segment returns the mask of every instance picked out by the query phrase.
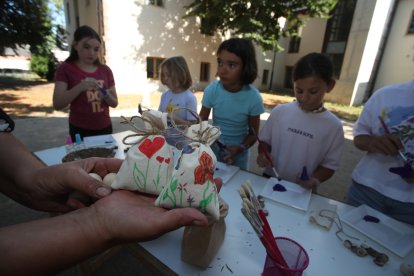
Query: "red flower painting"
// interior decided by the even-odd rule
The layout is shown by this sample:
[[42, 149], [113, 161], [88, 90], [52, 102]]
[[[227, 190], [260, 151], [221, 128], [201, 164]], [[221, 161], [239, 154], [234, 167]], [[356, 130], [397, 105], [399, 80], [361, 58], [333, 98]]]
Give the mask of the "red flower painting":
[[213, 160], [211, 156], [206, 152], [205, 151], [200, 155], [199, 159], [199, 163], [200, 165], [196, 167], [194, 172], [195, 176], [195, 184], [200, 184], [200, 185], [204, 184], [207, 180], [211, 180], [209, 181], [213, 182]]

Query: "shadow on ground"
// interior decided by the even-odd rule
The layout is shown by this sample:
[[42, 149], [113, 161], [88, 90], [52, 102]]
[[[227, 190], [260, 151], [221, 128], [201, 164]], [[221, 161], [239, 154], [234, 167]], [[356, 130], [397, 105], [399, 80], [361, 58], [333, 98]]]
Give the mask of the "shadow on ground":
[[[55, 109], [51, 106], [42, 105], [40, 106], [33, 106], [29, 104], [21, 103], [16, 103], [18, 98], [13, 95], [2, 94], [0, 97], [0, 102], [2, 102], [1, 106], [5, 111], [6, 109], [9, 116], [14, 119], [19, 118], [24, 118], [31, 117], [32, 114], [37, 113], [41, 113], [47, 115], [49, 115], [55, 112]], [[67, 109], [66, 112], [67, 114]]]
[[27, 89], [33, 86], [46, 83], [45, 80], [39, 79], [33, 79], [33, 76], [29, 79], [22, 79], [22, 77], [15, 77], [11, 75], [10, 76], [2, 75], [0, 77], [0, 89], [1, 89], [22, 90]]

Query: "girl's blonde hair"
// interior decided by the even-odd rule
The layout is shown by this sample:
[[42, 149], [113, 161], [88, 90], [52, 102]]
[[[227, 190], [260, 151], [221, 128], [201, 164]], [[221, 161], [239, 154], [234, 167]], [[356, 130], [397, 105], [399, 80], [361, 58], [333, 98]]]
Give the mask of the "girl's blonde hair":
[[170, 77], [172, 81], [173, 88], [181, 88], [185, 90], [190, 88], [192, 85], [192, 80], [190, 72], [186, 61], [183, 56], [175, 56], [164, 60], [160, 65], [160, 78], [162, 84], [166, 85], [163, 75], [163, 70], [167, 69]]

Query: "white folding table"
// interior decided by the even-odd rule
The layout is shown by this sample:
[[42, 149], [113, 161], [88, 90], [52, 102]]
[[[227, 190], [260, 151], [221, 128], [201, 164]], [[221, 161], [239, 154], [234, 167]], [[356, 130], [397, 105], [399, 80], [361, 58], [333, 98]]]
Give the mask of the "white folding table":
[[[158, 267], [162, 273], [174, 273], [181, 275], [260, 275], [263, 270], [266, 255], [265, 250], [249, 223], [242, 214], [240, 210], [242, 202], [238, 192], [240, 185], [249, 179], [256, 194], [260, 193], [267, 179], [245, 171], [240, 170], [221, 188], [220, 195], [229, 205], [229, 211], [226, 221], [227, 230], [224, 241], [218, 253], [208, 268], [204, 270], [181, 261], [181, 244], [183, 232], [183, 228], [166, 234], [152, 241], [139, 243], [137, 249], [138, 254], [154, 267]], [[345, 204], [312, 193], [310, 204], [307, 211], [300, 210], [266, 199], [265, 207], [269, 212], [268, 220], [275, 235], [292, 239], [299, 243], [308, 253], [310, 260], [308, 268], [304, 271], [303, 275], [387, 275], [399, 275], [399, 268], [402, 261], [414, 260], [414, 254], [413, 250], [403, 259], [385, 248], [378, 243], [343, 223], [344, 230], [347, 234], [358, 237], [361, 241], [352, 241], [358, 244], [364, 243], [389, 256], [389, 260], [385, 266], [381, 267], [374, 264], [372, 256], [359, 257], [343, 246], [342, 242], [338, 239], [335, 233], [337, 229], [335, 225], [328, 231], [309, 222], [309, 215], [312, 210], [317, 210], [328, 204], [336, 204], [339, 216], [355, 208]], [[36, 156], [48, 165], [58, 164], [66, 153], [64, 146], [35, 152]], [[127, 131], [112, 135], [118, 144], [117, 158], [124, 158], [124, 146], [122, 142], [123, 137], [132, 132]]]

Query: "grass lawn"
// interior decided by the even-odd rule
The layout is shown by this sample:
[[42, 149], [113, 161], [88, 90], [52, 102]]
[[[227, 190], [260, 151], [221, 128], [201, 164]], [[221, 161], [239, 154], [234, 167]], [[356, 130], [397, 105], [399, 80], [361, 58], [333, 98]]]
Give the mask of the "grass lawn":
[[[355, 107], [342, 104], [338, 104], [329, 102], [325, 102], [325, 107], [332, 112], [337, 116], [342, 119], [348, 121], [356, 121], [361, 113], [363, 106]], [[261, 91], [261, 93], [264, 99], [264, 100], [266, 104], [266, 97], [277, 97], [277, 99], [281, 102], [289, 102], [294, 101], [295, 97], [288, 95], [286, 95], [286, 92], [282, 92], [272, 91], [273, 92], [265, 91]]]

